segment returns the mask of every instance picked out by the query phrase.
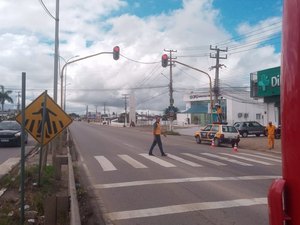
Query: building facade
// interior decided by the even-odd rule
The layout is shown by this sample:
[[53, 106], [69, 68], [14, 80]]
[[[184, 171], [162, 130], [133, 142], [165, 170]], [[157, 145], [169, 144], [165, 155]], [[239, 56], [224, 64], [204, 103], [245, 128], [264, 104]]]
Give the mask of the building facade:
[[[256, 121], [265, 126], [270, 121], [277, 126], [281, 124], [280, 111], [280, 67], [271, 68], [254, 72], [250, 74], [250, 93], [244, 89], [239, 91], [234, 90], [223, 92], [221, 97], [219, 97], [218, 101], [223, 111], [224, 120], [230, 124], [241, 121]], [[215, 104], [211, 113], [210, 108], [210, 98], [207, 93], [199, 92], [189, 92], [184, 95], [184, 100], [186, 104], [186, 110], [177, 114], [177, 125], [196, 124], [203, 126], [209, 123], [218, 121], [215, 106]]]

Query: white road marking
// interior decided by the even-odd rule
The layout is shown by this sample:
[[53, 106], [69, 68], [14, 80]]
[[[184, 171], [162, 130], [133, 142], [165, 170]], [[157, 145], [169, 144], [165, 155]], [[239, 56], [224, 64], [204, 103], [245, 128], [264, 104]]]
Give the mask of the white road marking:
[[103, 171], [112, 171], [117, 170], [115, 166], [106, 158], [103, 156], [94, 156], [95, 158], [99, 163], [103, 169]]
[[209, 153], [202, 153], [200, 154], [204, 155], [220, 159], [226, 161], [233, 163], [234, 163], [245, 166], [254, 166], [251, 164], [245, 163], [237, 160], [226, 158], [228, 157], [224, 157]]
[[118, 155], [119, 157], [135, 168], [148, 168], [148, 167], [141, 163], [131, 157], [127, 155]]
[[7, 189], [6, 188], [2, 188], [1, 190], [0, 188], [0, 197], [4, 194]]
[[241, 159], [248, 161], [257, 163], [265, 165], [273, 165], [273, 164], [266, 162], [258, 160], [248, 158], [240, 156], [227, 153], [221, 153], [221, 154], [229, 156], [236, 158]]
[[119, 188], [123, 187], [140, 186], [146, 185], [167, 184], [178, 183], [191, 182], [195, 182], [216, 181], [234, 181], [255, 180], [259, 180], [276, 179], [281, 177], [279, 176], [265, 176], [261, 175], [263, 176], [250, 176], [230, 177], [195, 177], [187, 178], [167, 179], [147, 180], [138, 181], [126, 182], [115, 183], [101, 184], [94, 185], [94, 188], [99, 189]]
[[[241, 154], [249, 156], [253, 156], [258, 158], [265, 159], [272, 161], [281, 163], [283, 161], [280, 159], [276, 159], [268, 157], [263, 157], [265, 156], [256, 155], [259, 153], [253, 154], [243, 153], [239, 153]], [[267, 154], [266, 156], [268, 156]]]
[[160, 165], [164, 167], [176, 167], [175, 165], [168, 162], [159, 158], [154, 156], [150, 156], [147, 154], [138, 154]]
[[112, 221], [119, 220], [149, 217], [166, 215], [182, 213], [190, 212], [207, 210], [216, 209], [221, 209], [237, 207], [243, 207], [257, 205], [263, 205], [267, 204], [267, 198], [253, 198], [251, 199], [239, 199], [223, 201], [211, 202], [206, 202], [187, 204], [177, 205], [173, 205], [161, 207], [133, 210], [123, 211], [107, 213], [106, 216], [108, 216]]
[[279, 153], [275, 153], [278, 155], [274, 155], [270, 153], [272, 152], [269, 153], [271, 154], [266, 153], [257, 152], [254, 154], [261, 155], [269, 157], [272, 157], [277, 159], [281, 159], [281, 154]]
[[0, 165], [0, 175], [4, 175], [8, 173], [13, 167], [15, 165], [20, 161], [20, 158], [9, 158]]
[[188, 153], [182, 153], [182, 154], [193, 158], [198, 160], [202, 161], [218, 166], [225, 166], [226, 164], [213, 160], [208, 159], [203, 157]]
[[203, 166], [197, 163], [195, 163], [185, 159], [179, 157], [168, 153], [168, 157], [180, 162], [191, 166], [194, 167], [201, 167]]

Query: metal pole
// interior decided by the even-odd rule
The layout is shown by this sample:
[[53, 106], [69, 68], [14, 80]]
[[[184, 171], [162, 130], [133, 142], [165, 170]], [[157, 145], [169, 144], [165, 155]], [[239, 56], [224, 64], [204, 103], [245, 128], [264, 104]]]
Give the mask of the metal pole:
[[[60, 76], [61, 76], [61, 90], [63, 89], [63, 77], [64, 71], [68, 65], [82, 60], [97, 56], [103, 54], [113, 54], [113, 52], [102, 52], [98, 53], [87, 56], [80, 58], [77, 59], [72, 61], [66, 62], [62, 68]], [[63, 97], [62, 91], [61, 92], [61, 108], [63, 108], [63, 104], [62, 95]]]
[[208, 76], [209, 80], [210, 97], [210, 112], [211, 122], [212, 120], [212, 110], [213, 106], [212, 97], [212, 83], [210, 75], [206, 72], [204, 71], [193, 67], [178, 61], [174, 60], [173, 62], [174, 62], [187, 67], [189, 68], [197, 71], [203, 73]]
[[44, 129], [45, 131], [44, 127], [46, 114], [46, 109], [47, 93], [47, 89], [44, 93], [43, 108], [43, 114], [42, 121], [41, 140], [40, 151], [39, 166], [38, 183], [39, 187], [41, 184], [41, 178], [42, 162], [43, 147], [44, 139]]
[[54, 70], [54, 90], [53, 97], [55, 102], [57, 103], [57, 96], [58, 78], [58, 66], [59, 48], [59, 0], [56, 0], [56, 9], [55, 26], [55, 45]]
[[25, 175], [25, 118], [25, 114], [26, 88], [26, 73], [24, 72], [22, 72], [22, 110], [21, 115], [22, 119], [21, 128], [21, 163], [20, 168], [21, 172], [20, 177], [21, 177], [20, 182], [21, 189], [20, 204], [20, 209], [21, 207], [20, 213], [21, 211], [20, 220], [20, 224], [23, 225], [24, 223], [24, 201], [25, 195], [24, 191], [25, 191], [24, 185]]

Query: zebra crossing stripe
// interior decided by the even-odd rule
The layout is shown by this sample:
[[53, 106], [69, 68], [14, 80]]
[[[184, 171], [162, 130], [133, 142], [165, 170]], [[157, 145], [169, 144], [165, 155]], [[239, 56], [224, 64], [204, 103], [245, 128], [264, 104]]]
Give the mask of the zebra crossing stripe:
[[194, 167], [201, 167], [203, 166], [197, 163], [195, 163], [185, 159], [179, 157], [168, 153], [168, 157], [180, 162], [191, 166]]
[[113, 171], [117, 170], [116, 168], [106, 157], [102, 156], [94, 156], [95, 158], [99, 163], [103, 170], [104, 171]]
[[[257, 156], [258, 153], [254, 155], [252, 154], [244, 153], [240, 153], [240, 154], [249, 156], [253, 156], [258, 158], [265, 159], [267, 160], [281, 163], [283, 161], [279, 159], [269, 158], [271, 157], [266, 157], [258, 155]], [[263, 155], [265, 155], [264, 153]], [[268, 156], [267, 154], [266, 156]]]
[[146, 158], [147, 159], [151, 160], [151, 161], [156, 163], [164, 167], [176, 167], [175, 165], [159, 158], [154, 156], [149, 156], [148, 154], [144, 154], [144, 153], [142, 154], [138, 154]]
[[135, 168], [148, 168], [148, 167], [141, 163], [137, 161], [131, 157], [127, 155], [118, 155], [119, 157]]
[[229, 159], [228, 157], [224, 157], [216, 155], [209, 153], [202, 153], [200, 154], [205, 155], [207, 156], [216, 158], [226, 161], [237, 164], [244, 166], [252, 166], [254, 165], [246, 163], [233, 159]]
[[273, 164], [266, 162], [258, 160], [248, 158], [240, 156], [227, 153], [221, 153], [221, 154], [229, 156], [236, 158], [241, 159], [248, 161], [257, 163], [265, 165], [273, 165]]
[[225, 166], [226, 164], [213, 160], [209, 159], [203, 157], [188, 153], [182, 153], [182, 154], [198, 160], [202, 161], [218, 166]]

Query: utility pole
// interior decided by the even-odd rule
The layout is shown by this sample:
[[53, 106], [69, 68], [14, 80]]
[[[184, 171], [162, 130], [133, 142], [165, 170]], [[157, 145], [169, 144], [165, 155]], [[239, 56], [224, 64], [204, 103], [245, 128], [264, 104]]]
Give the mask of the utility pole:
[[222, 68], [220, 67], [225, 66], [224, 64], [220, 64], [220, 59], [227, 59], [227, 54], [225, 57], [221, 57], [220, 54], [220, 52], [227, 52], [228, 50], [228, 48], [224, 49], [221, 49], [216, 46], [213, 48], [214, 47], [210, 46], [210, 50], [216, 51], [216, 53], [214, 54], [210, 53], [210, 58], [215, 58], [216, 60], [216, 65], [211, 67], [211, 69], [217, 69], [215, 70], [215, 74], [214, 89], [214, 102], [217, 103], [218, 101], [218, 97], [220, 96], [219, 81], [219, 68]]
[[126, 123], [127, 117], [127, 100], [128, 94], [123, 94], [124, 102], [125, 113], [124, 118], [124, 125], [122, 126], [126, 127], [126, 125], [127, 121]]
[[86, 105], [86, 118], [88, 121], [88, 105]]
[[17, 96], [17, 111], [19, 114], [20, 110], [20, 100], [21, 94], [20, 96], [20, 91], [18, 91]]
[[164, 49], [164, 51], [169, 53], [169, 58], [170, 74], [170, 78], [169, 89], [170, 103], [170, 107], [169, 111], [170, 117], [170, 131], [173, 131], [173, 126], [174, 110], [174, 106], [173, 89], [173, 85], [172, 70], [173, 64], [172, 60], [175, 59], [177, 59], [177, 57], [172, 58], [172, 54], [173, 52], [177, 52], [177, 50], [170, 50]]
[[106, 102], [104, 102], [104, 116], [106, 113]]

